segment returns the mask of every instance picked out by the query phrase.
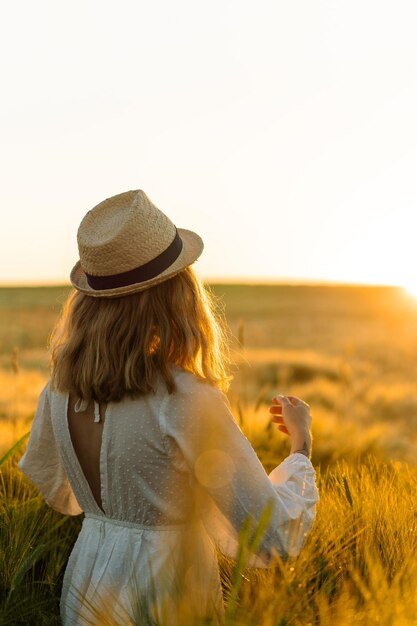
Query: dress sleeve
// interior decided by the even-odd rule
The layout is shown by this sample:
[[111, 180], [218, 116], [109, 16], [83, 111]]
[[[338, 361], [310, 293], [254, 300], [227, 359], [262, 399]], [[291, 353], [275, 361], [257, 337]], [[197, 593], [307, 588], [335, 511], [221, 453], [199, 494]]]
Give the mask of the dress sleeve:
[[37, 486], [44, 499], [49, 506], [60, 513], [68, 515], [77, 515], [82, 513], [66, 474], [57, 445], [52, 428], [49, 394], [49, 381], [40, 394], [33, 422], [27, 447], [18, 464], [19, 469]]
[[170, 396], [161, 415], [161, 429], [171, 446], [175, 447], [181, 455], [194, 481], [207, 495], [203, 518], [206, 528], [220, 551], [235, 559], [238, 551], [239, 531], [249, 517], [255, 528], [267, 506], [271, 517], [256, 552], [250, 553], [247, 562], [248, 566], [267, 567], [272, 557], [277, 554], [284, 559], [299, 554], [315, 520], [316, 504], [319, 500], [314, 467], [306, 456], [300, 453], [294, 453], [285, 458], [268, 476], [250, 443], [241, 430], [233, 417], [227, 398], [222, 392], [203, 382], [197, 382], [193, 391], [178, 391]]

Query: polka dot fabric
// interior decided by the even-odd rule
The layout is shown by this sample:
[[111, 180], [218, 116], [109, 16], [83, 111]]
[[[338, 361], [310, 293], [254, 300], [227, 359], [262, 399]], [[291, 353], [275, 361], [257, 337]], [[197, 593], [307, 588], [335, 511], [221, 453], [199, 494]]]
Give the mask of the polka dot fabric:
[[269, 567], [276, 555], [284, 559], [299, 553], [313, 525], [319, 496], [316, 485], [316, 474], [310, 460], [301, 453], [290, 454], [268, 476], [251, 445], [233, 418], [227, 398], [223, 393], [179, 368], [172, 367], [178, 391], [169, 395], [162, 382], [154, 395], [107, 404], [100, 453], [101, 496], [103, 511], [96, 503], [73, 448], [67, 420], [68, 396], [51, 390], [48, 382], [40, 395], [27, 448], [19, 464], [20, 469], [37, 485], [47, 503], [56, 510], [67, 515], [85, 514], [81, 530], [70, 556], [65, 573], [61, 598], [61, 617], [64, 625], [86, 624], [93, 619], [91, 607], [105, 606], [116, 624], [135, 624], [135, 605], [139, 603], [161, 624], [179, 625], [184, 621], [178, 588], [187, 596], [187, 610], [195, 615], [221, 618], [224, 612], [217, 556], [217, 549], [233, 558], [237, 553], [239, 531], [244, 523], [257, 524], [265, 510], [269, 521], [256, 552], [248, 554], [248, 566]]

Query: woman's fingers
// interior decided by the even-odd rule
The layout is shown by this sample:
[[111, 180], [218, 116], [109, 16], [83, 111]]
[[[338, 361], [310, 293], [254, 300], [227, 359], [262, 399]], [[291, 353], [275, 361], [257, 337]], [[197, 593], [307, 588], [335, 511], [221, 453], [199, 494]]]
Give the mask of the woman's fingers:
[[271, 406], [269, 410], [270, 413], [275, 414], [282, 414], [282, 407], [280, 406]]
[[288, 435], [290, 434], [287, 428], [283, 425], [279, 425], [278, 427], [278, 431], [279, 430], [284, 433]]
[[306, 406], [308, 408], [310, 408], [308, 404], [301, 399], [297, 397], [293, 396], [285, 396], [279, 395], [279, 396], [272, 398], [272, 406], [275, 406], [282, 407], [283, 404], [289, 403], [295, 406], [298, 404], [302, 404]]
[[277, 405], [282, 405], [282, 403], [285, 403], [287, 398], [286, 396], [279, 395], [277, 396], [272, 398], [272, 404]]
[[290, 434], [286, 426], [285, 426], [282, 414], [282, 404], [275, 398], [273, 398], [272, 403], [273, 403], [269, 410], [270, 413], [272, 414], [271, 421], [277, 424], [280, 431], [288, 435]]
[[[306, 408], [309, 414], [309, 405], [299, 398], [292, 396], [286, 396], [279, 394], [273, 398], [269, 410], [272, 422], [276, 423], [279, 431], [291, 436], [291, 435], [285, 423], [283, 413], [290, 421], [292, 425], [293, 420], [307, 423], [307, 414], [305, 410]], [[311, 420], [311, 416], [309, 416], [310, 422]]]
[[304, 401], [301, 399], [297, 397], [292, 396], [288, 396], [288, 397], [293, 405], [301, 404], [305, 406], [306, 408], [310, 408], [310, 405], [309, 405]]
[[286, 433], [286, 434], [290, 434], [288, 430], [283, 421], [283, 418], [279, 416], [275, 416], [271, 418], [271, 421], [277, 424], [280, 431]]

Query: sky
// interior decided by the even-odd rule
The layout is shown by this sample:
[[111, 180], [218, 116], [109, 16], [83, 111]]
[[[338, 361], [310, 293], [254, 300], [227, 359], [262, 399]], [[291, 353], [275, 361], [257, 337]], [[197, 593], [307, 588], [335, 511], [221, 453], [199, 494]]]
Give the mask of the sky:
[[416, 238], [417, 214], [417, 38], [415, 34], [417, 6], [413, 1], [335, 0], [215, 0], [137, 1], [75, 0], [68, 2], [24, 0], [3, 5], [0, 23], [0, 67], [1, 77], [0, 120], [0, 209], [3, 227], [0, 231], [0, 284], [68, 282], [70, 270], [78, 259], [76, 232], [85, 213], [106, 198], [130, 189], [141, 189], [178, 226], [200, 233], [206, 247], [195, 268], [206, 280], [327, 281], [402, 285], [417, 289]]

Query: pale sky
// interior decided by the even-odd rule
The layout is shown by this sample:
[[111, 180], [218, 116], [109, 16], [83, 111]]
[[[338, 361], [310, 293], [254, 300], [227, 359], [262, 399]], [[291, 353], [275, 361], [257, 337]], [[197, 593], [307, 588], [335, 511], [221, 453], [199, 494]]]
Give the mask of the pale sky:
[[205, 241], [205, 250], [195, 269], [206, 278], [343, 281], [417, 286], [416, 240], [417, 214], [417, 4], [413, 1], [218, 0], [83, 1], [27, 1], [4, 3], [0, 21], [1, 84], [0, 205], [2, 224], [0, 246], [0, 282], [66, 281], [78, 256], [76, 232], [83, 215], [103, 199], [129, 189], [141, 189], [179, 226], [197, 231]]

